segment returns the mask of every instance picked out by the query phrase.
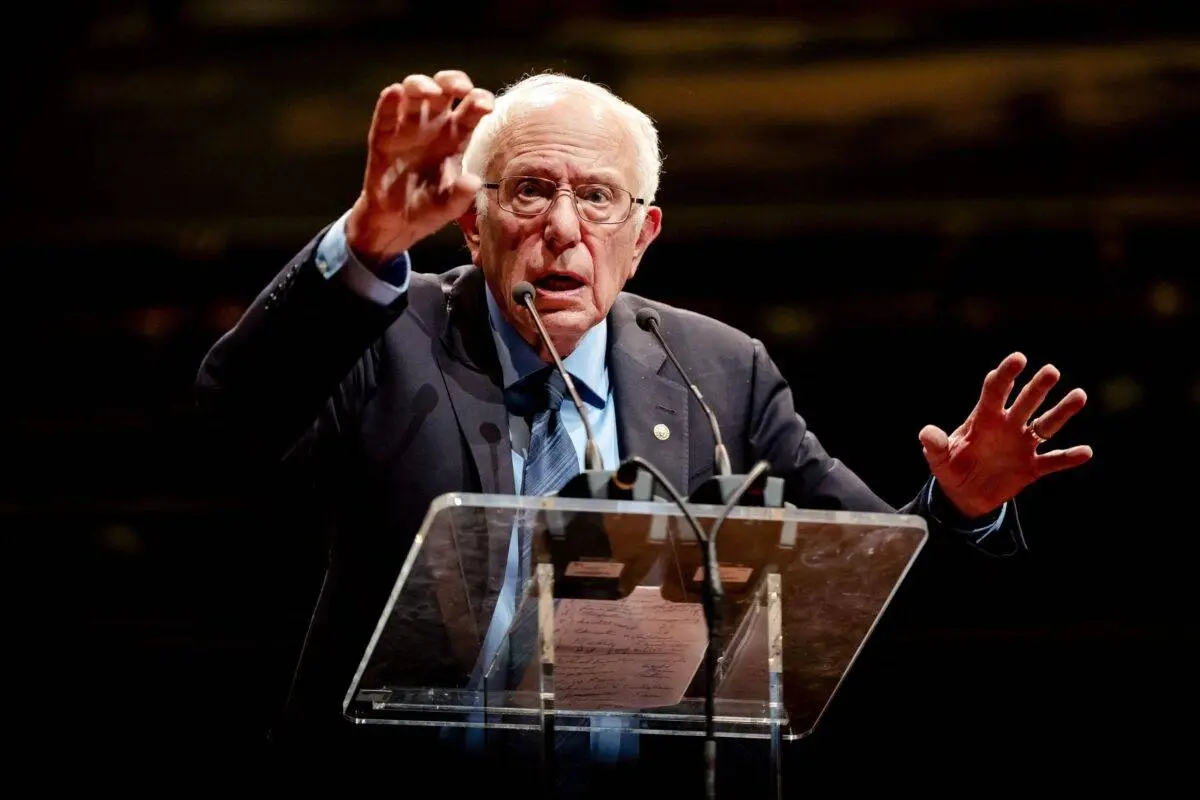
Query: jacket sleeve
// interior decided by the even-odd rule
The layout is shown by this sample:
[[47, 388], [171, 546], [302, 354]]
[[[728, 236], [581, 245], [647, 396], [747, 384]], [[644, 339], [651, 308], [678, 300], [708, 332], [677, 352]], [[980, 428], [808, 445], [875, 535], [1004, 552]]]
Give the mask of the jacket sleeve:
[[360, 405], [371, 384], [371, 352], [389, 325], [406, 309], [407, 295], [402, 293], [391, 303], [383, 306], [353, 291], [344, 281], [326, 278], [314, 262], [324, 231], [298, 253], [256, 298], [233, 328], [221, 337], [203, 359], [196, 382], [197, 399], [204, 430], [222, 444], [236, 445], [238, 453], [255, 461], [282, 459], [310, 435], [319, 419], [336, 427], [345, 424], [345, 416]]

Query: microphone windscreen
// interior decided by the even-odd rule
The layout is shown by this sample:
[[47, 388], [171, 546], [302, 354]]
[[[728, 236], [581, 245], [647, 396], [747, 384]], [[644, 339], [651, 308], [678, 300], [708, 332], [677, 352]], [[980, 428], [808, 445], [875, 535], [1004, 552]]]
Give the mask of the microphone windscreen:
[[525, 306], [527, 298], [532, 298], [535, 294], [535, 288], [529, 281], [520, 281], [512, 288], [511, 296], [514, 302], [521, 306]]
[[652, 325], [660, 325], [660, 316], [656, 309], [648, 307], [643, 307], [637, 311], [635, 316], [636, 324], [643, 330], [649, 331]]

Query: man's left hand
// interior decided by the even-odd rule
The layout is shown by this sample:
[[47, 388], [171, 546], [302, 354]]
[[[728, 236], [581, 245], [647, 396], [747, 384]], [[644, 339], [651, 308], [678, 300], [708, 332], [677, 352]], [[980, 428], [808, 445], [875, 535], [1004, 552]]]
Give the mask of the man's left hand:
[[1034, 416], [1060, 378], [1058, 370], [1049, 364], [1043, 366], [1021, 390], [1010, 406], [1005, 405], [1027, 360], [1021, 353], [1012, 353], [986, 376], [978, 403], [964, 422], [949, 435], [936, 426], [928, 425], [918, 433], [930, 469], [947, 498], [968, 518], [980, 517], [995, 510], [1042, 476], [1081, 465], [1092, 457], [1092, 449], [1086, 444], [1039, 453], [1038, 448], [1057, 433], [1087, 402], [1083, 389], [1074, 388], [1046, 413]]

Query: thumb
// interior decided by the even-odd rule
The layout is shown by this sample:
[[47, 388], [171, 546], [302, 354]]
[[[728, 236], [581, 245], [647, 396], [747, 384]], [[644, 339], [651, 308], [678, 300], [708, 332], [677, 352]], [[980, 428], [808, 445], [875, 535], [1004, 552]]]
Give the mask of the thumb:
[[949, 446], [948, 435], [941, 429], [933, 425], [927, 425], [919, 432], [918, 437], [923, 446], [923, 452], [930, 469], [936, 471], [947, 459], [949, 455]]
[[482, 183], [479, 177], [470, 173], [463, 173], [456, 178], [446, 195], [445, 208], [446, 214], [452, 219], [456, 219], [467, 211], [475, 202]]
[[443, 185], [435, 192], [424, 197], [424, 207], [420, 215], [431, 228], [435, 229], [446, 223], [457, 219], [469, 209], [474, 202], [482, 183], [478, 176], [470, 173], [464, 173], [445, 180]]

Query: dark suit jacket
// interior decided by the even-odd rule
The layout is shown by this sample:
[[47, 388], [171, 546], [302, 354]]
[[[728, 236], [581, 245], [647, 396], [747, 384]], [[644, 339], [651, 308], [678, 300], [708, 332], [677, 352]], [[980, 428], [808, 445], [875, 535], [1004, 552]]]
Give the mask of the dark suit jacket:
[[[354, 294], [341, 280], [324, 278], [313, 263], [318, 237], [292, 260], [205, 358], [198, 379], [199, 398], [217, 440], [229, 444], [243, 463], [303, 463], [315, 497], [323, 503], [331, 535], [327, 571], [294, 680], [288, 716], [308, 720], [337, 720], [342, 700], [414, 536], [432, 499], [453, 491], [510, 493], [514, 490], [507, 419], [494, 343], [489, 327], [482, 272], [468, 265], [437, 276], [413, 273], [407, 293], [386, 308]], [[840, 461], [828, 455], [794, 407], [791, 389], [758, 341], [713, 319], [622, 292], [610, 312], [609, 368], [618, 412], [620, 453], [645, 456], [678, 487], [690, 491], [713, 472], [714, 441], [706, 417], [656, 342], [634, 324], [637, 310], [647, 305], [660, 311], [664, 336], [716, 413], [735, 473], [746, 471], [762, 458], [786, 481], [786, 499], [802, 508], [894, 512]], [[941, 536], [962, 549], [981, 547], [1002, 555], [1015, 550], [1021, 539], [1012, 513], [1004, 529], [980, 543], [956, 531], [946, 531], [929, 513], [925, 488], [901, 511], [925, 515], [931, 526], [931, 542]], [[653, 437], [652, 427], [666, 418], [673, 433], [665, 442]], [[953, 511], [947, 507], [936, 512], [944, 521]]]

